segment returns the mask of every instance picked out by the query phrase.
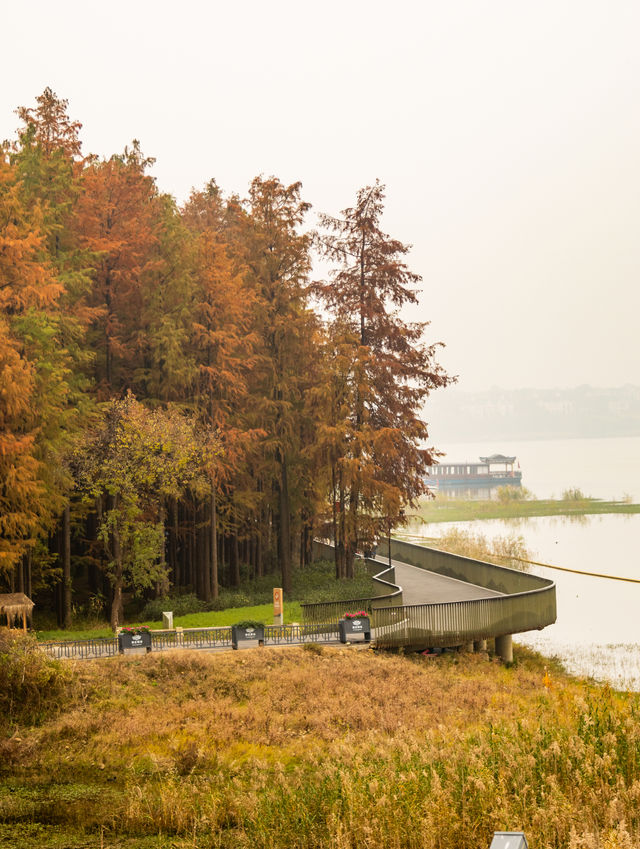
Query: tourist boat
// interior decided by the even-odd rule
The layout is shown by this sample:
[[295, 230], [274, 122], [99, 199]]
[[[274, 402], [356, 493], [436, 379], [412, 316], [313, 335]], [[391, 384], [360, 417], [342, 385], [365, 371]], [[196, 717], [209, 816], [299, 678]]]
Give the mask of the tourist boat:
[[446, 460], [430, 467], [429, 472], [428, 485], [433, 488], [446, 487], [476, 487], [509, 485], [514, 486], [521, 486], [522, 474], [519, 468], [515, 468], [516, 458], [499, 454], [495, 454], [487, 457], [479, 457], [480, 462], [451, 462]]

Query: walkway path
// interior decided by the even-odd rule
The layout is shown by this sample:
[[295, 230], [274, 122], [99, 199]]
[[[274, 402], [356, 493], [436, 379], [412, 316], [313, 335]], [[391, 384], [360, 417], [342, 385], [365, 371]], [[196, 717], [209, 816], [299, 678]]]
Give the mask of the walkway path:
[[[440, 575], [436, 573], [395, 560], [391, 561], [395, 568], [396, 582], [403, 589], [402, 604], [407, 605], [456, 601], [463, 601], [503, 595], [502, 593], [473, 584]], [[378, 555], [377, 562], [388, 565], [388, 560]]]

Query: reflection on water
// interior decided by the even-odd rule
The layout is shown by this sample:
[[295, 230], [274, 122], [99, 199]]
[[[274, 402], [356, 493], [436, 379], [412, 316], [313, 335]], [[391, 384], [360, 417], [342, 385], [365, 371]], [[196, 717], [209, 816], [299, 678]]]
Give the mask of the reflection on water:
[[[497, 485], [491, 486], [487, 485], [483, 486], [464, 486], [451, 487], [444, 485], [440, 485], [439, 487], [432, 489], [433, 494], [439, 499], [447, 498], [469, 500], [495, 500], [502, 485]], [[522, 488], [513, 486], [513, 490]]]
[[523, 485], [534, 493], [537, 498], [560, 498], [565, 490], [576, 488], [588, 495], [606, 500], [619, 500], [628, 494], [636, 501], [640, 501], [640, 437], [615, 438], [550, 440], [536, 441], [525, 440], [506, 442], [500, 440], [495, 443], [461, 443], [438, 445], [439, 449], [445, 451], [447, 457], [464, 460], [495, 453], [501, 453], [516, 456], [521, 466]]
[[[532, 646], [546, 654], [559, 656], [571, 671], [608, 680], [616, 686], [640, 690], [640, 583], [577, 575], [539, 566], [530, 566], [533, 572], [554, 580], [557, 588], [558, 619], [556, 623], [540, 632], [518, 635], [516, 641]], [[430, 525], [427, 531], [431, 537], [438, 537], [454, 526], [493, 538], [517, 531], [521, 535], [534, 560], [547, 564], [640, 581], [636, 552], [640, 533], [640, 514], [603, 514], [589, 516], [539, 517]]]

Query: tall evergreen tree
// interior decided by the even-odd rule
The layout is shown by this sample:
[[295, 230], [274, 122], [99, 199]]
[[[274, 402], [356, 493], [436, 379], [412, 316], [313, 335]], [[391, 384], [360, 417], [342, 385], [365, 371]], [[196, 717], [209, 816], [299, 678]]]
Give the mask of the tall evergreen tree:
[[38, 535], [50, 528], [57, 504], [56, 493], [46, 487], [44, 480], [47, 470], [42, 456], [38, 456], [37, 442], [42, 424], [42, 417], [37, 405], [37, 363], [32, 360], [25, 349], [24, 323], [31, 324], [33, 316], [53, 308], [61, 292], [43, 246], [45, 240], [41, 228], [42, 217], [38, 206], [28, 211], [22, 200], [21, 186], [15, 168], [9, 164], [6, 154], [0, 151], [0, 569], [10, 570], [27, 550], [33, 546]]
[[352, 351], [351, 375], [352, 399], [348, 418], [350, 435], [347, 450], [341, 459], [341, 468], [347, 472], [345, 496], [340, 503], [347, 568], [358, 545], [402, 522], [404, 510], [426, 491], [425, 476], [435, 454], [424, 445], [429, 435], [427, 424], [422, 417], [423, 405], [432, 390], [448, 385], [452, 380], [436, 362], [437, 344], [426, 345], [422, 340], [428, 322], [406, 322], [400, 313], [403, 306], [417, 303], [416, 287], [421, 278], [407, 267], [405, 259], [410, 247], [384, 233], [380, 227], [384, 197], [384, 186], [377, 182], [358, 191], [355, 205], [343, 211], [340, 217], [320, 216], [325, 232], [318, 239], [323, 255], [337, 263], [328, 280], [317, 285], [315, 290], [331, 312], [339, 318], [343, 339], [349, 338]]
[[296, 418], [303, 406], [302, 392], [305, 379], [305, 364], [316, 321], [307, 303], [307, 279], [310, 268], [309, 237], [299, 231], [310, 205], [301, 200], [301, 183], [284, 186], [276, 177], [258, 178], [253, 179], [247, 204], [248, 224], [245, 237], [247, 267], [256, 290], [258, 307], [257, 320], [261, 337], [262, 365], [256, 372], [257, 385], [256, 422], [268, 435], [264, 446], [276, 463], [269, 486], [273, 485], [277, 494], [278, 551], [284, 591], [289, 591], [291, 586], [291, 520], [292, 512], [290, 468], [300, 450]]
[[140, 332], [140, 323], [144, 307], [143, 278], [161, 265], [158, 250], [160, 211], [155, 180], [145, 172], [154, 160], [144, 157], [138, 143], [134, 141], [132, 147], [104, 161], [93, 159], [89, 161], [82, 174], [80, 195], [76, 205], [76, 224], [80, 245], [96, 257], [93, 269], [93, 284], [84, 306], [91, 323], [88, 338], [96, 354], [95, 375], [99, 395], [106, 399], [134, 385], [144, 363]]
[[223, 446], [223, 453], [212, 469], [211, 490], [209, 505], [210, 567], [205, 586], [207, 596], [218, 597], [218, 528], [220, 513], [226, 516], [230, 529], [236, 537], [241, 518], [238, 514], [243, 490], [241, 480], [247, 453], [257, 434], [248, 427], [245, 412], [248, 401], [248, 377], [256, 361], [257, 337], [253, 327], [255, 296], [245, 279], [245, 268], [227, 240], [228, 236], [226, 204], [213, 180], [203, 192], [193, 192], [183, 211], [184, 220], [195, 236], [194, 295], [192, 322], [192, 348], [198, 371], [195, 389], [195, 399], [201, 420], [211, 432], [215, 433]]
[[41, 417], [35, 447], [36, 455], [42, 462], [44, 481], [52, 499], [58, 502], [62, 520], [62, 543], [60, 547], [62, 566], [61, 620], [68, 627], [71, 619], [70, 499], [72, 482], [63, 460], [73, 434], [77, 432], [90, 405], [86, 375], [92, 354], [87, 349], [82, 318], [77, 308], [90, 283], [88, 254], [79, 248], [74, 226], [74, 207], [79, 191], [78, 178], [82, 164], [79, 132], [81, 125], [68, 117], [68, 104], [48, 88], [36, 100], [36, 108], [21, 107], [17, 112], [24, 124], [11, 151], [11, 161], [19, 178], [21, 198], [27, 208], [37, 210], [41, 218], [42, 244], [61, 290], [54, 309], [29, 310], [15, 322], [15, 329], [23, 341], [25, 354], [34, 365], [34, 406]]

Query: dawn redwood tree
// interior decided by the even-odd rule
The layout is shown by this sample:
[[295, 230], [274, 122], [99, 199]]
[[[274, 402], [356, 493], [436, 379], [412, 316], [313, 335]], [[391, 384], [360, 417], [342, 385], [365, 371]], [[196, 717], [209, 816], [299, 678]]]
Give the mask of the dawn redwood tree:
[[358, 545], [402, 522], [404, 510], [426, 491], [425, 477], [434, 457], [434, 451], [424, 446], [429, 433], [421, 411], [430, 392], [453, 381], [436, 361], [438, 343], [429, 345], [422, 341], [427, 322], [408, 323], [401, 317], [402, 306], [417, 303], [417, 285], [421, 279], [404, 262], [410, 247], [384, 233], [380, 227], [384, 198], [384, 186], [377, 182], [358, 191], [355, 205], [342, 211], [340, 218], [324, 215], [319, 218], [324, 231], [317, 239], [323, 255], [336, 264], [328, 279], [315, 285], [315, 291], [337, 320], [332, 330], [341, 349], [340, 367], [344, 370], [345, 343], [351, 347], [350, 375], [339, 380], [350, 392], [349, 410], [343, 425], [342, 453], [336, 465], [341, 484], [340, 517], [335, 522], [341, 526], [348, 574]]
[[36, 98], [36, 106], [31, 108], [19, 107], [16, 111], [25, 127], [34, 127], [34, 141], [42, 149], [46, 156], [55, 156], [58, 152], [68, 159], [80, 157], [81, 151], [81, 144], [79, 140], [79, 131], [83, 125], [79, 122], [71, 120], [68, 114], [68, 100], [59, 98], [50, 87], [46, 87], [41, 95]]
[[[61, 290], [54, 308], [27, 311], [14, 322], [14, 329], [23, 341], [23, 352], [34, 365], [34, 383], [33, 404], [41, 417], [35, 444], [35, 455], [42, 463], [44, 483], [60, 507], [62, 528], [60, 545], [56, 546], [57, 535], [49, 533], [49, 545], [60, 549], [62, 571], [60, 620], [66, 628], [70, 626], [72, 593], [71, 580], [71, 479], [64, 462], [72, 437], [82, 426], [82, 421], [91, 406], [90, 387], [86, 375], [91, 359], [85, 340], [86, 324], [77, 306], [89, 288], [91, 279], [87, 270], [91, 259], [86, 251], [80, 251], [74, 225], [74, 210], [79, 192], [79, 175], [83, 164], [79, 134], [81, 123], [69, 119], [66, 102], [48, 88], [36, 99], [36, 108], [20, 108], [16, 111], [23, 123], [16, 142], [11, 146], [10, 158], [19, 180], [21, 198], [26, 207], [41, 217], [42, 245]], [[32, 559], [30, 553], [26, 564], [30, 570]], [[47, 551], [44, 560], [52, 556]]]
[[58, 505], [55, 493], [46, 487], [44, 458], [38, 454], [38, 440], [43, 423], [38, 405], [39, 364], [30, 357], [29, 340], [25, 333], [25, 323], [31, 326], [56, 305], [62, 289], [47, 258], [40, 208], [36, 206], [29, 210], [23, 202], [20, 182], [4, 151], [0, 148], [0, 571], [9, 572], [35, 543], [36, 539], [50, 528]]
[[93, 283], [82, 307], [89, 323], [88, 340], [95, 354], [95, 376], [99, 397], [110, 398], [133, 386], [144, 366], [145, 339], [141, 326], [145, 309], [143, 280], [164, 265], [157, 249], [164, 206], [159, 203], [155, 180], [146, 172], [154, 160], [143, 156], [138, 142], [134, 141], [131, 148], [106, 160], [90, 159], [83, 170], [76, 210], [76, 228], [80, 246], [95, 257], [92, 270]]
[[169, 195], [160, 195], [151, 201], [150, 228], [155, 236], [149, 247], [147, 260], [139, 280], [141, 310], [131, 337], [138, 352], [138, 363], [132, 375], [133, 391], [143, 397], [160, 401], [183, 403], [190, 396], [190, 389], [197, 374], [197, 368], [191, 348], [195, 292], [196, 264], [196, 250], [193, 237], [184, 224], [174, 200]]
[[253, 383], [255, 427], [263, 429], [267, 435], [263, 443], [267, 454], [275, 462], [272, 476], [264, 488], [274, 487], [277, 494], [278, 555], [281, 567], [283, 590], [289, 592], [291, 585], [291, 529], [292, 509], [290, 468], [299, 458], [299, 417], [303, 408], [303, 393], [310, 350], [315, 334], [316, 318], [308, 306], [307, 281], [310, 265], [310, 239], [299, 231], [310, 205], [301, 200], [301, 186], [299, 182], [286, 186], [274, 177], [253, 179], [246, 205], [248, 218], [244, 236], [249, 278], [255, 288], [257, 329], [261, 338], [261, 362], [255, 370]]
[[[349, 490], [349, 469], [350, 451], [354, 437], [354, 424], [352, 414], [355, 402], [354, 360], [357, 349], [357, 338], [346, 323], [337, 320], [327, 326], [323, 345], [320, 351], [320, 378], [307, 394], [306, 404], [309, 414], [315, 422], [315, 437], [308, 449], [315, 483], [316, 503], [314, 512], [316, 524], [321, 530], [321, 537], [333, 537], [336, 572], [336, 578], [343, 578], [347, 576], [345, 544], [346, 532], [346, 512], [343, 508], [346, 494]], [[328, 493], [328, 503], [323, 504], [323, 498]]]
[[[236, 506], [247, 452], [260, 432], [247, 428], [245, 411], [249, 403], [248, 378], [256, 362], [257, 335], [254, 328], [255, 293], [245, 280], [246, 269], [228, 241], [227, 212], [226, 203], [213, 180], [200, 192], [193, 192], [183, 211], [183, 219], [194, 238], [194, 278], [191, 332], [191, 349], [197, 372], [194, 381], [194, 398], [200, 419], [209, 431], [216, 433], [224, 449], [213, 470], [209, 505], [209, 565], [205, 591], [206, 597], [218, 598], [219, 589], [218, 560], [218, 519], [223, 495]], [[224, 511], [228, 516], [232, 511], [228, 503]], [[233, 515], [233, 526], [237, 525], [237, 517]]]

